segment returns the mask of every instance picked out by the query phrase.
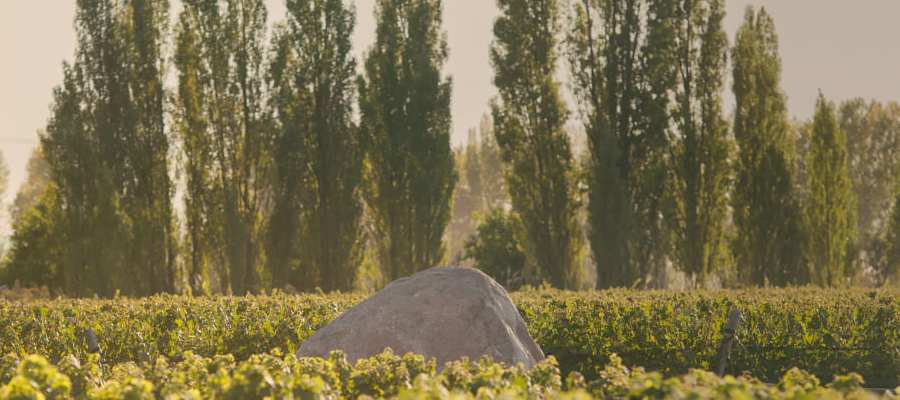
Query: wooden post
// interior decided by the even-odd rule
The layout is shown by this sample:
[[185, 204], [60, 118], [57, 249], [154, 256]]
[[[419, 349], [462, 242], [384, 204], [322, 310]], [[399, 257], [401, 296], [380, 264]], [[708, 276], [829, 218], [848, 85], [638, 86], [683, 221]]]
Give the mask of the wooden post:
[[91, 328], [86, 328], [84, 332], [88, 348], [88, 353], [100, 353], [101, 350], [95, 333]]
[[69, 317], [68, 322], [73, 325], [76, 325], [76, 334], [83, 335], [82, 339], [84, 344], [88, 345], [87, 346], [88, 353], [96, 354], [100, 354], [102, 362], [102, 355], [98, 340], [95, 332], [91, 328], [87, 328], [81, 329], [77, 328], [77, 322], [74, 317]]
[[732, 308], [729, 312], [725, 326], [723, 338], [719, 348], [718, 356], [719, 362], [717, 372], [719, 376], [724, 376], [728, 360], [730, 357], [731, 352], [742, 317], [740, 311], [736, 308]]

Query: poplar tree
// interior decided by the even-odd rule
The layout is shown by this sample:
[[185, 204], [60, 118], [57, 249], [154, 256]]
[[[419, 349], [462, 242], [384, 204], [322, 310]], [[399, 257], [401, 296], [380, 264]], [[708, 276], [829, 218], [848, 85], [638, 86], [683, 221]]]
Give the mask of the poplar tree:
[[[13, 201], [9, 208], [10, 220], [13, 224], [38, 203], [40, 198], [51, 182], [50, 168], [41, 146], [37, 146], [32, 151], [26, 166], [26, 178], [19, 188]], [[37, 132], [39, 137], [45, 134], [42, 132]]]
[[11, 286], [17, 282], [23, 286], [46, 287], [54, 294], [64, 294], [65, 289], [63, 279], [66, 272], [62, 270], [62, 254], [64, 234], [60, 229], [64, 226], [62, 222], [62, 210], [59, 204], [60, 199], [56, 187], [51, 185], [43, 189], [29, 208], [21, 212], [13, 222], [9, 248], [4, 261], [5, 265], [0, 270], [0, 281]]
[[577, 206], [574, 164], [565, 128], [568, 112], [560, 94], [560, 86], [556, 79], [560, 25], [560, 3], [556, 0], [497, 0], [501, 15], [494, 24], [495, 39], [490, 54], [495, 73], [494, 82], [500, 95], [491, 103], [495, 133], [503, 161], [508, 167], [506, 179], [514, 212], [520, 216], [525, 228], [527, 256], [537, 269], [538, 276], [547, 279], [555, 288], [575, 288], [580, 264], [581, 235], [576, 216]]
[[452, 263], [456, 264], [460, 262], [463, 256], [464, 245], [471, 234], [473, 234], [477, 225], [475, 220], [484, 210], [484, 187], [482, 183], [482, 172], [480, 144], [478, 138], [478, 130], [470, 128], [466, 144], [463, 148], [456, 151], [457, 169], [460, 173], [460, 179], [455, 188], [453, 199], [452, 215], [447, 231], [449, 255]]
[[0, 196], [4, 196], [8, 189], [9, 183], [9, 170], [5, 159], [2, 152], [0, 152]]
[[856, 247], [859, 257], [860, 267], [868, 265], [878, 270], [880, 262], [874, 258], [883, 248], [881, 239], [892, 216], [893, 201], [895, 201], [897, 172], [900, 165], [900, 104], [894, 102], [884, 103], [856, 98], [841, 103], [837, 108], [838, 121], [840, 128], [847, 137], [847, 151], [849, 172], [857, 207]]
[[464, 168], [463, 172], [472, 203], [471, 207], [472, 213], [485, 210], [484, 184], [482, 177], [483, 173], [482, 156], [481, 152], [479, 134], [477, 130], [471, 128], [464, 154]]
[[164, 45], [168, 21], [168, 1], [135, 0], [123, 3], [106, 0], [79, 0], [76, 9], [77, 43], [75, 61], [64, 66], [64, 83], [55, 91], [53, 113], [42, 141], [61, 210], [59, 233], [64, 239], [60, 253], [61, 285], [67, 294], [112, 296], [118, 290], [131, 296], [174, 291], [176, 280], [174, 218], [171, 206], [172, 186], [169, 175], [168, 142], [164, 104], [165, 94], [163, 88], [165, 65]]
[[209, 265], [224, 265], [216, 271], [222, 291], [240, 294], [258, 290], [261, 284], [258, 266], [261, 262], [265, 215], [269, 203], [271, 162], [271, 126], [265, 94], [265, 49], [267, 14], [263, 0], [185, 0], [179, 20], [176, 63], [179, 74], [179, 90], [176, 108], [177, 130], [184, 144], [184, 168], [187, 179], [185, 202], [187, 210], [187, 237], [190, 254], [190, 280], [194, 290], [205, 291], [203, 284], [209, 271]]
[[364, 74], [358, 80], [361, 135], [366, 151], [366, 198], [373, 217], [379, 249], [383, 278], [392, 280], [438, 264], [442, 261], [445, 251], [443, 236], [450, 217], [452, 194], [457, 178], [450, 142], [451, 117], [450, 108], [452, 81], [442, 73], [448, 54], [446, 38], [442, 30], [442, 0], [377, 0], [376, 4], [377, 38], [366, 56]]
[[727, 37], [722, 27], [722, 21], [725, 15], [724, 4], [721, 0], [685, 0], [678, 3], [674, 24], [674, 49], [677, 59], [678, 84], [675, 93], [675, 107], [673, 113], [677, 141], [673, 145], [673, 189], [674, 211], [668, 220], [673, 224], [674, 246], [673, 259], [677, 267], [688, 274], [694, 284], [703, 284], [707, 276], [717, 270], [727, 247], [725, 231], [728, 204], [730, 141], [727, 123], [722, 115], [721, 95], [724, 85], [728, 47]]
[[894, 189], [896, 193], [893, 206], [891, 209], [884, 233], [875, 241], [873, 250], [875, 262], [872, 263], [875, 281], [880, 286], [890, 284], [892, 281], [895, 285], [900, 283], [900, 189], [895, 182]]
[[[99, 135], [94, 138], [89, 128], [88, 119], [80, 101], [82, 88], [85, 84], [83, 68], [77, 60], [74, 64], [64, 63], [63, 71], [64, 77], [63, 83], [55, 89], [51, 117], [41, 143], [44, 153], [48, 155], [52, 181], [59, 189], [58, 194], [60, 202], [66, 205], [59, 221], [59, 236], [69, 239], [59, 253], [60, 277], [59, 286], [68, 294], [73, 296], [108, 295], [112, 293], [111, 286], [102, 276], [109, 279], [112, 273], [108, 260], [115, 247], [99, 247], [98, 242], [107, 241], [107, 246], [122, 246], [115, 224], [116, 220], [110, 221], [110, 215], [115, 216], [110, 185], [110, 173], [99, 157]], [[80, 168], [69, 168], [76, 163], [80, 164]]]
[[662, 216], [666, 203], [665, 185], [668, 179], [671, 125], [671, 95], [676, 83], [673, 19], [677, 4], [670, 1], [629, 0], [583, 0], [575, 5], [573, 22], [567, 38], [567, 51], [578, 108], [584, 120], [590, 154], [587, 164], [589, 238], [596, 266], [598, 287], [662, 287], [665, 283], [664, 270], [669, 242], [669, 235]]
[[[1, 269], [0, 280], [11, 285], [17, 281], [24, 286], [46, 286], [53, 294], [62, 292], [60, 261], [61, 222], [58, 192], [51, 180], [49, 165], [39, 145], [32, 152], [26, 168], [27, 174], [25, 181], [21, 185], [9, 210], [12, 232], [8, 251], [5, 257], [5, 266]], [[39, 136], [45, 135], [39, 131]]]
[[793, 194], [791, 151], [785, 97], [780, 87], [781, 67], [774, 22], [762, 7], [758, 12], [748, 6], [744, 22], [738, 31], [732, 51], [733, 69], [733, 90], [736, 104], [734, 114], [734, 134], [738, 148], [736, 164], [735, 189], [732, 198], [736, 236], [733, 248], [739, 271], [745, 282], [757, 285], [781, 285], [806, 282], [803, 257], [802, 211]]
[[128, 88], [133, 109], [121, 140], [127, 155], [123, 165], [118, 165], [113, 169], [124, 170], [123, 181], [117, 189], [122, 193], [124, 211], [128, 216], [127, 223], [131, 233], [126, 264], [136, 270], [136, 274], [126, 277], [127, 287], [133, 285], [136, 294], [145, 295], [161, 292], [175, 292], [177, 279], [177, 236], [172, 198], [176, 189], [170, 175], [170, 151], [169, 128], [166, 122], [166, 91], [164, 87], [168, 62], [165, 45], [169, 34], [169, 0], [132, 0], [125, 3], [122, 22], [126, 45], [125, 59], [128, 72]]
[[465, 246], [476, 232], [478, 225], [494, 210], [508, 210], [509, 202], [503, 175], [504, 167], [499, 152], [490, 117], [486, 114], [479, 123], [479, 127], [470, 129], [466, 145], [457, 152], [457, 168], [460, 172], [461, 178], [456, 187], [454, 195], [453, 215], [448, 230], [448, 238], [452, 263], [459, 263], [467, 260]]
[[[355, 15], [341, 0], [288, 0], [287, 24], [280, 29], [273, 41], [275, 55], [270, 70], [274, 108], [277, 122], [274, 160], [276, 169], [274, 209], [269, 226], [269, 264], [273, 273], [273, 285], [280, 286], [290, 283], [301, 288], [348, 291], [352, 289], [361, 254], [361, 182], [362, 156], [357, 128], [352, 121], [356, 61], [352, 56], [351, 38]], [[299, 266], [300, 271], [294, 271], [293, 265]]]
[[482, 118], [479, 127], [480, 144], [479, 151], [480, 180], [481, 184], [483, 201], [483, 210], [505, 209], [510, 206], [509, 196], [504, 177], [504, 167], [493, 126], [491, 116], [486, 114]]
[[810, 228], [808, 241], [809, 273], [812, 282], [821, 286], [846, 286], [847, 281], [854, 273], [852, 261], [849, 256], [851, 247], [854, 243], [856, 223], [855, 218], [855, 202], [848, 170], [847, 137], [838, 125], [834, 106], [820, 93], [817, 101], [807, 162], [807, 170], [808, 198], [806, 206], [807, 223]]
[[177, 26], [175, 64], [178, 70], [178, 86], [174, 109], [175, 129], [181, 144], [182, 160], [181, 166], [184, 176], [185, 189], [184, 198], [184, 236], [186, 273], [192, 293], [197, 295], [210, 293], [210, 265], [223, 260], [215, 259], [214, 249], [218, 233], [214, 225], [216, 204], [212, 187], [214, 180], [211, 123], [208, 119], [210, 99], [206, 98], [211, 77], [202, 63], [200, 30], [195, 16], [186, 10], [180, 14]]

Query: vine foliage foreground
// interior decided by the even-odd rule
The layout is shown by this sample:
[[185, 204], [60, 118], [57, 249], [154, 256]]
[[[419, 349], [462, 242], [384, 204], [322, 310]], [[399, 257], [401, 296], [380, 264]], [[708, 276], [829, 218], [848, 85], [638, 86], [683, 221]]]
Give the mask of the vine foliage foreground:
[[790, 369], [776, 385], [768, 385], [749, 377], [719, 377], [707, 371], [693, 370], [682, 376], [666, 379], [659, 373], [625, 367], [616, 355], [594, 381], [587, 381], [580, 373], [572, 372], [563, 380], [555, 359], [551, 356], [531, 369], [504, 366], [485, 358], [474, 362], [463, 360], [449, 363], [439, 373], [434, 362], [413, 354], [398, 356], [389, 351], [351, 365], [341, 352], [334, 352], [327, 358], [297, 358], [274, 351], [270, 354], [255, 355], [239, 363], [231, 355], [206, 358], [188, 352], [177, 362], [162, 357], [151, 363], [137, 364], [129, 362], [109, 368], [101, 368], [98, 357], [89, 357], [84, 364], [69, 356], [54, 367], [41, 356], [28, 356], [22, 359], [10, 355], [0, 362], [0, 377], [9, 382], [0, 387], [0, 399], [152, 399], [156, 398], [175, 399], [329, 399], [352, 398], [441, 399], [539, 399], [548, 398], [571, 399], [639, 399], [672, 398], [710, 399], [725, 397], [751, 399], [900, 399], [894, 390], [879, 394], [863, 389], [863, 379], [857, 374], [836, 377], [833, 383], [824, 386], [815, 376], [797, 369]]
[[[782, 289], [712, 292], [643, 292], [622, 290], [590, 292], [528, 290], [511, 294], [533, 337], [546, 353], [555, 357], [564, 376], [576, 370], [590, 380], [597, 379], [616, 353], [625, 365], [640, 366], [668, 377], [690, 373], [691, 369], [713, 370], [717, 364], [716, 354], [729, 309], [738, 308], [744, 316], [726, 373], [733, 375], [748, 374], [764, 382], [775, 383], [794, 367], [804, 370], [824, 382], [832, 382], [835, 376], [858, 373], [869, 387], [892, 388], [900, 385], [900, 299], [896, 291]], [[293, 296], [278, 294], [268, 296], [191, 298], [161, 295], [143, 299], [89, 300], [62, 299], [21, 302], [0, 301], [0, 354], [13, 354], [20, 358], [35, 353], [57, 364], [71, 357], [82, 362], [91, 358], [85, 338], [88, 329], [96, 334], [105, 366], [127, 363], [154, 365], [159, 359], [182, 360], [189, 353], [202, 357], [228, 356], [239, 362], [279, 349], [291, 355], [306, 338], [366, 297], [360, 294], [306, 295]]]

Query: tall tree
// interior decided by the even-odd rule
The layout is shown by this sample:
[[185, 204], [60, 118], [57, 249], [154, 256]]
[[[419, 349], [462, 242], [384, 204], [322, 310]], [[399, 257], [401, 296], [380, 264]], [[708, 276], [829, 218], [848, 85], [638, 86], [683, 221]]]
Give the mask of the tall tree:
[[810, 228], [808, 245], [809, 265], [811, 282], [823, 286], [844, 286], [854, 273], [849, 254], [855, 238], [855, 200], [848, 171], [847, 138], [838, 125], [834, 105], [827, 101], [821, 93], [817, 101], [807, 163], [807, 180], [809, 197], [806, 206], [807, 223]]
[[145, 295], [160, 292], [172, 292], [176, 290], [176, 272], [177, 239], [172, 199], [175, 188], [170, 176], [169, 132], [166, 123], [166, 93], [164, 86], [168, 55], [164, 50], [169, 34], [169, 0], [132, 0], [125, 3], [122, 25], [127, 44], [125, 56], [127, 61], [129, 88], [133, 108], [131, 134], [122, 138], [127, 156], [124, 166], [115, 168], [128, 170], [121, 187], [124, 211], [127, 215], [132, 237], [126, 263], [138, 271], [137, 289], [139, 294]]
[[192, 294], [209, 294], [210, 265], [214, 260], [214, 244], [218, 235], [215, 226], [216, 207], [214, 192], [211, 186], [214, 182], [212, 136], [207, 115], [212, 112], [206, 97], [211, 78], [201, 59], [201, 41], [198, 23], [189, 12], [181, 12], [177, 26], [175, 64], [179, 71], [177, 95], [174, 108], [175, 130], [180, 140], [182, 155], [182, 169], [185, 176], [185, 192], [183, 198], [185, 210], [185, 237], [187, 274]]
[[676, 266], [690, 276], [695, 284], [703, 284], [709, 274], [716, 271], [726, 247], [725, 225], [728, 204], [730, 141], [727, 123], [723, 117], [721, 93], [724, 88], [728, 43], [722, 24], [725, 13], [723, 0], [685, 0], [679, 2], [675, 16], [675, 50], [677, 57], [678, 86], [675, 92], [675, 107], [673, 113], [677, 136], [673, 151], [674, 214], [669, 219], [673, 225], [674, 243], [674, 259]]
[[[361, 254], [361, 201], [360, 192], [362, 160], [358, 129], [352, 122], [355, 68], [351, 43], [355, 14], [340, 0], [289, 0], [287, 23], [274, 38], [275, 54], [270, 73], [277, 124], [275, 161], [276, 169], [274, 210], [269, 227], [269, 262], [276, 287], [289, 283], [308, 289], [319, 287], [325, 290], [352, 290]], [[292, 265], [300, 265], [303, 282], [292, 278]]]
[[51, 184], [41, 192], [30, 207], [19, 213], [12, 226], [13, 232], [10, 241], [10, 248], [4, 259], [4, 268], [0, 270], [0, 281], [10, 285], [17, 283], [25, 286], [46, 287], [54, 294], [63, 294], [65, 289], [63, 280], [64, 276], [61, 261], [63, 260], [61, 252], [65, 237], [62, 228], [62, 217], [58, 193], [55, 186]]
[[50, 167], [40, 146], [38, 146], [32, 152], [26, 166], [26, 176], [25, 181], [21, 184], [10, 208], [10, 219], [13, 224], [38, 203], [40, 198], [51, 182]]
[[261, 284], [258, 266], [262, 258], [262, 243], [266, 211], [269, 207], [272, 131], [267, 104], [265, 85], [266, 70], [265, 55], [267, 12], [263, 0], [186, 0], [179, 20], [176, 63], [179, 73], [179, 94], [177, 103], [178, 131], [184, 143], [185, 172], [187, 176], [186, 205], [188, 209], [187, 222], [192, 287], [200, 291], [209, 263], [225, 265], [219, 273], [221, 290], [242, 294], [260, 289]]
[[9, 170], [5, 158], [0, 151], [0, 197], [2, 197], [6, 192], [8, 188], [9, 178]]
[[392, 280], [438, 264], [443, 258], [445, 247], [442, 239], [450, 216], [450, 203], [457, 178], [450, 142], [451, 117], [450, 106], [452, 81], [443, 76], [442, 70], [448, 55], [446, 39], [442, 29], [442, 0], [377, 0], [376, 5], [376, 40], [365, 61], [365, 74], [358, 81], [362, 133], [367, 151], [366, 172], [369, 184], [366, 197], [375, 222], [384, 278]]
[[483, 175], [483, 167], [482, 162], [480, 132], [474, 129], [470, 129], [466, 147], [464, 154], [464, 164], [463, 174], [473, 201], [473, 211], [481, 211], [486, 207], [485, 203]]
[[9, 209], [12, 232], [9, 251], [5, 256], [5, 270], [0, 278], [10, 284], [16, 282], [28, 286], [46, 286], [54, 293], [61, 293], [62, 288], [60, 265], [61, 222], [58, 193], [51, 181], [50, 168], [39, 145], [32, 151], [26, 168], [27, 174], [25, 181], [21, 185]]
[[110, 297], [117, 290], [134, 295], [175, 291], [176, 282], [174, 218], [171, 206], [172, 186], [169, 176], [168, 141], [163, 103], [165, 96], [163, 88], [165, 65], [163, 47], [167, 29], [169, 3], [165, 0], [117, 2], [106, 0], [81, 0], [77, 2], [76, 16], [77, 44], [75, 62], [64, 67], [64, 82], [56, 91], [53, 115], [42, 139], [42, 146], [49, 162], [54, 183], [58, 188], [59, 203], [64, 211], [61, 232], [67, 238], [61, 251], [63, 284], [67, 293], [79, 295], [99, 294]]
[[874, 239], [871, 248], [870, 264], [871, 265], [875, 283], [880, 286], [886, 285], [891, 283], [900, 284], [900, 190], [900, 186], [895, 184], [895, 191], [897, 191], [892, 209], [888, 219], [885, 223], [886, 227], [883, 233], [878, 238]]
[[449, 248], [452, 262], [457, 263], [467, 261], [464, 247], [476, 230], [478, 223], [494, 210], [508, 210], [509, 202], [503, 175], [504, 168], [494, 133], [490, 115], [485, 114], [482, 118], [478, 128], [470, 128], [466, 146], [457, 152], [457, 168], [461, 173], [461, 179], [457, 185], [454, 195], [453, 215], [448, 230]]
[[[99, 141], [109, 136], [94, 135], [89, 129], [87, 113], [82, 107], [82, 87], [86, 86], [84, 68], [77, 60], [74, 64], [64, 63], [64, 83], [55, 89], [52, 113], [45, 134], [41, 139], [41, 145], [48, 157], [53, 183], [59, 187], [59, 201], [65, 205], [58, 232], [60, 236], [70, 238], [60, 253], [60, 285], [68, 295], [85, 296], [96, 294], [111, 294], [111, 286], [107, 280], [113, 275], [108, 262], [116, 248], [102, 247], [98, 244], [105, 241], [107, 246], [114, 244], [121, 246], [115, 224], [115, 202], [110, 201], [111, 193], [110, 174], [99, 155]], [[80, 168], [70, 168], [77, 163]]]
[[865, 265], [873, 263], [874, 248], [887, 227], [895, 195], [896, 173], [900, 167], [900, 104], [895, 102], [883, 103], [856, 98], [843, 102], [837, 109], [840, 130], [846, 134], [850, 178], [856, 199], [857, 231], [857, 245], [860, 252], [860, 261]]
[[780, 88], [781, 64], [778, 52], [778, 41], [773, 20], [762, 7], [758, 12], [748, 6], [744, 22], [738, 31], [732, 52], [733, 68], [733, 88], [736, 104], [734, 114], [734, 134], [738, 147], [735, 188], [732, 201], [736, 230], [734, 248], [736, 261], [745, 281], [757, 285], [781, 285], [804, 282], [807, 278], [804, 272], [803, 251], [802, 212], [793, 194], [791, 154], [785, 97]]
[[465, 147], [456, 152], [457, 170], [461, 171], [461, 177], [455, 188], [453, 199], [452, 215], [448, 228], [448, 248], [452, 263], [460, 262], [463, 256], [464, 244], [476, 228], [475, 218], [484, 211], [483, 195], [482, 172], [480, 145], [478, 137], [478, 130], [471, 128], [469, 132]]
[[506, 178], [513, 209], [524, 223], [527, 238], [526, 253], [540, 275], [548, 279], [553, 286], [561, 288], [575, 287], [578, 270], [580, 265], [581, 237], [576, 217], [577, 206], [574, 164], [565, 127], [568, 113], [559, 92], [559, 84], [556, 80], [560, 24], [560, 3], [556, 0], [497, 0], [501, 15], [495, 22], [494, 31], [495, 38], [490, 53], [495, 72], [494, 82], [500, 94], [492, 105], [495, 133], [502, 157], [509, 169]]
[[[8, 188], [9, 170], [2, 152], [0, 152], [0, 203], [2, 203], [2, 199], [6, 192]], [[6, 251], [7, 242], [3, 241], [4, 242], [0, 242], [0, 256], [2, 256]], [[2, 218], [2, 213], [3, 209], [0, 207], [0, 218]], [[0, 265], [0, 269], [3, 269], [2, 265]]]
[[665, 207], [666, 159], [669, 148], [671, 95], [676, 83], [673, 18], [676, 8], [674, 2], [641, 0], [586, 0], [575, 4], [574, 22], [567, 38], [568, 55], [578, 107], [584, 119], [590, 156], [587, 166], [589, 236], [597, 271], [597, 287], [663, 286], [666, 250], [669, 238], [661, 215]]
[[509, 195], [505, 185], [504, 171], [504, 167], [490, 115], [484, 115], [479, 125], [479, 132], [480, 140], [479, 153], [480, 159], [479, 163], [481, 173], [480, 177], [482, 192], [484, 210], [489, 210], [505, 208], [509, 206]]

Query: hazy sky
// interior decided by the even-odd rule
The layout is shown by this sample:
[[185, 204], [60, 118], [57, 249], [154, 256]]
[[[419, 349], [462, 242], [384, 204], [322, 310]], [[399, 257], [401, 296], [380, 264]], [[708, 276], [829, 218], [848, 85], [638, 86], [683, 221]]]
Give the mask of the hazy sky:
[[[783, 86], [789, 98], [790, 114], [805, 119], [811, 115], [819, 88], [830, 98], [839, 100], [857, 96], [882, 100], [900, 100], [900, 0], [728, 0], [726, 27], [731, 40], [748, 4], [765, 6], [776, 19], [784, 68]], [[74, 32], [72, 27], [75, 0], [0, 0], [0, 102], [0, 149], [10, 169], [10, 186], [4, 198], [11, 199], [24, 178], [27, 159], [37, 140], [36, 131], [44, 126], [48, 117], [53, 87], [61, 82], [61, 61], [71, 59], [74, 49]], [[492, 0], [445, 0], [445, 24], [451, 53], [446, 72], [454, 78], [453, 99], [454, 143], [464, 140], [468, 127], [476, 126], [494, 92], [488, 50], [491, 39], [491, 25], [498, 12]], [[370, 44], [374, 35], [373, 0], [356, 0], [358, 20], [354, 41], [359, 56]], [[270, 19], [282, 19], [284, 12], [283, 0], [268, 0]], [[0, 227], [6, 224], [4, 217]]]

